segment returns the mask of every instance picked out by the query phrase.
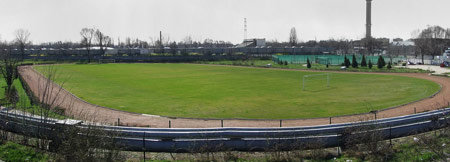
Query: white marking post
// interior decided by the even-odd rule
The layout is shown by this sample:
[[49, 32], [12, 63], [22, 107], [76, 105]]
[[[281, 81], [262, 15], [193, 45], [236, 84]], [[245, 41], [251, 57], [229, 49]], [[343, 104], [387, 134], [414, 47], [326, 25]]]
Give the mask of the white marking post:
[[321, 76], [326, 75], [327, 77], [327, 87], [329, 87], [330, 76], [329, 78], [330, 73], [325, 73], [323, 74], [319, 74], [307, 75], [303, 76], [303, 82], [302, 91], [303, 91], [305, 90], [306, 78], [318, 76]]

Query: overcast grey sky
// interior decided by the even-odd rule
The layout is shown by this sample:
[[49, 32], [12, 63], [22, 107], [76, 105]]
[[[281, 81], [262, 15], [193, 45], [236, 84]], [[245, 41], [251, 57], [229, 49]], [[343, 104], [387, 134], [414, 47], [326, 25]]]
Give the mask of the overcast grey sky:
[[[147, 40], [151, 37], [157, 37], [160, 30], [172, 40], [179, 41], [189, 34], [197, 41], [207, 38], [230, 41], [237, 44], [243, 40], [243, 20], [247, 17], [248, 25], [248, 37], [266, 38], [268, 40], [276, 39], [280, 41], [287, 41], [290, 27], [295, 27], [299, 38], [303, 41], [318, 39], [340, 38], [357, 39], [364, 37], [365, 31], [365, 0], [0, 0], [0, 34], [2, 40], [12, 40], [14, 31], [20, 27], [31, 31], [31, 40], [36, 43], [52, 41], [80, 41], [79, 31], [84, 27], [94, 27], [98, 28], [114, 38], [116, 42], [118, 36], [123, 39], [127, 36]], [[400, 37], [405, 39], [410, 38], [413, 30], [426, 28], [427, 25], [439, 25], [446, 28], [450, 27], [449, 9], [450, 5], [450, 0], [372, 0], [372, 36], [377, 37]]]

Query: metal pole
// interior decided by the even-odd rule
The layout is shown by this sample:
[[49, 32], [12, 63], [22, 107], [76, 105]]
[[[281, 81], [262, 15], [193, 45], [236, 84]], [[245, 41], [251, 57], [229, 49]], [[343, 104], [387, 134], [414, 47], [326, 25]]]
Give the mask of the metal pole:
[[118, 118], [117, 126], [120, 126], [120, 118]]
[[144, 162], [146, 159], [146, 153], [145, 155], [146, 151], [145, 140], [145, 133], [144, 131], [143, 140], [143, 152]]
[[282, 127], [282, 120], [280, 120], [280, 127]]
[[332, 119], [333, 118], [329, 117], [329, 124], [332, 124]]
[[339, 157], [341, 154], [341, 149], [339, 145], [337, 148], [337, 153]]
[[390, 146], [392, 146], [392, 139], [391, 126], [389, 129], [389, 136], [390, 142]]
[[375, 120], [377, 120], [377, 112], [374, 113], [375, 117]]
[[171, 128], [171, 120], [169, 120], [169, 128]]
[[224, 127], [223, 120], [221, 120], [221, 127]]
[[414, 107], [414, 114], [418, 113], [416, 111], [416, 107]]

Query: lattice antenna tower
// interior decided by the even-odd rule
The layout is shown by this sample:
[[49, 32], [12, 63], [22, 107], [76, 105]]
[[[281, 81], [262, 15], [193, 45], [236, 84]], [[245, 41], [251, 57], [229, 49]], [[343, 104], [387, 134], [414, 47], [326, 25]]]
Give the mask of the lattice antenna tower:
[[247, 39], [247, 20], [248, 19], [244, 18], [244, 40]]

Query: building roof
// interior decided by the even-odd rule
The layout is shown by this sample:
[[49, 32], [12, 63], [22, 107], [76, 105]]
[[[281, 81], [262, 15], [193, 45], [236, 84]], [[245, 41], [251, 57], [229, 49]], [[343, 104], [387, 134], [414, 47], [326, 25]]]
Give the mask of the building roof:
[[394, 41], [392, 44], [392, 45], [397, 46], [415, 46], [415, 43], [412, 41]]

